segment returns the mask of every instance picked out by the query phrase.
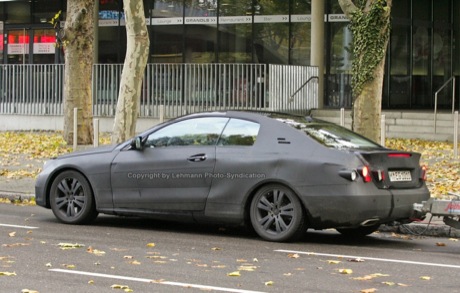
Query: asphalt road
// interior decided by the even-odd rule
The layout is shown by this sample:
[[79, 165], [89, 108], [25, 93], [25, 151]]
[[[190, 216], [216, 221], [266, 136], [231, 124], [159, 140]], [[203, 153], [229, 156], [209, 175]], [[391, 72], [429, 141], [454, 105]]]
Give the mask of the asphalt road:
[[102, 216], [91, 226], [71, 226], [58, 223], [50, 210], [35, 206], [18, 206], [0, 203], [0, 293], [30, 292], [37, 291], [41, 293], [67, 292], [181, 292], [428, 292], [460, 292], [460, 242], [445, 238], [411, 237], [389, 233], [375, 233], [363, 240], [346, 240], [334, 231], [309, 232], [302, 241], [294, 243], [272, 243], [263, 241], [250, 231], [240, 228], [224, 228], [216, 226], [188, 225], [147, 220]]

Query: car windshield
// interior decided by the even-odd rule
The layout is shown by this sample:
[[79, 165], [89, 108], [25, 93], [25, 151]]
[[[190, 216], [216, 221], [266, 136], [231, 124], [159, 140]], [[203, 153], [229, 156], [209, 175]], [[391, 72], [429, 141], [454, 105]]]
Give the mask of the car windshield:
[[310, 121], [303, 117], [297, 117], [272, 117], [277, 120], [287, 124], [297, 129], [301, 130], [309, 136], [326, 147], [340, 149], [381, 149], [381, 146], [362, 136], [343, 127], [331, 123]]

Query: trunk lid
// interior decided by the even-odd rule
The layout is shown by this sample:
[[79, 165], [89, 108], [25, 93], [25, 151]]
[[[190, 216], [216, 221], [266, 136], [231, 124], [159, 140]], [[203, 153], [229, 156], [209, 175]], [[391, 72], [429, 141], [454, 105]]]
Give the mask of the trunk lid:
[[424, 184], [425, 171], [420, 165], [420, 153], [389, 150], [384, 151], [378, 151], [360, 152], [359, 154], [368, 166], [371, 172], [373, 181], [379, 188], [396, 189], [418, 188]]

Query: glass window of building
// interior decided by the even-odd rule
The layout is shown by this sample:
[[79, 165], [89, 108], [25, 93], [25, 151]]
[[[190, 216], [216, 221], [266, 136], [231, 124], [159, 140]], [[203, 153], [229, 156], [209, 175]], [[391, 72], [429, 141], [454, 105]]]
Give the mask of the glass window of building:
[[99, 63], [119, 63], [123, 61], [126, 50], [126, 30], [124, 24], [124, 14], [121, 0], [102, 0], [99, 4], [99, 20], [98, 41]]
[[150, 38], [151, 42], [150, 47], [150, 62], [157, 63], [182, 63], [184, 56], [183, 57], [184, 45], [183, 38], [184, 34], [183, 17], [184, 9], [183, 0], [157, 0], [150, 4]]
[[431, 76], [431, 57], [432, 49], [431, 45], [432, 39], [431, 20], [431, 0], [417, 0], [417, 4], [412, 6], [413, 13], [412, 44], [412, 62], [413, 66], [412, 71], [412, 99], [411, 103], [420, 107], [430, 107], [432, 104], [431, 84], [430, 80]]
[[254, 1], [253, 11], [254, 15], [254, 29], [253, 27], [255, 58], [258, 63], [283, 64], [288, 64], [289, 52], [289, 1], [263, 0]]
[[310, 65], [311, 32], [311, 6], [310, 1], [306, 0], [292, 0], [291, 19], [291, 33], [289, 42], [290, 56], [290, 64], [301, 65]]
[[209, 63], [216, 62], [217, 36], [217, 18], [218, 0], [185, 0], [185, 16], [184, 20], [185, 24], [185, 52], [184, 61], [187, 63]]
[[388, 50], [389, 52], [389, 56], [387, 62], [389, 65], [389, 77], [385, 78], [385, 83], [389, 85], [389, 89], [386, 85], [384, 88], [385, 93], [383, 97], [383, 104], [388, 107], [398, 108], [410, 106], [411, 101], [410, 72], [411, 65], [410, 54], [411, 35], [410, 6], [410, 0], [393, 1], [392, 27]]
[[253, 14], [253, 9], [252, 0], [244, 0], [240, 1], [228, 0], [220, 0], [219, 5], [219, 62], [224, 63], [249, 63], [253, 62], [252, 40], [253, 36], [252, 30]]
[[327, 88], [329, 93], [329, 97], [326, 103], [328, 106], [335, 107], [349, 107], [351, 104], [352, 95], [351, 90], [351, 71], [353, 55], [352, 54], [352, 44], [353, 36], [348, 26], [349, 22], [344, 15], [341, 7], [333, 3], [329, 10], [330, 12], [327, 16], [328, 28], [328, 32], [330, 44], [329, 58], [328, 62], [329, 66], [329, 75], [327, 78]]
[[[442, 87], [453, 75], [452, 60], [452, 56], [451, 54], [453, 45], [450, 41], [452, 32], [451, 25], [452, 14], [450, 13], [451, 9], [451, 0], [437, 0], [435, 5], [433, 7], [433, 44], [432, 53], [433, 75], [433, 91], [436, 91]], [[452, 108], [452, 88], [451, 86], [438, 93], [438, 106], [444, 108]]]

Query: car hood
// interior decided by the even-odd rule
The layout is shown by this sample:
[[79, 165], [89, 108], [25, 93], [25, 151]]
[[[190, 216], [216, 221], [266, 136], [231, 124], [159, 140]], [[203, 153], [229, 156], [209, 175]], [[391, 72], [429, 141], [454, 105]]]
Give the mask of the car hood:
[[119, 145], [107, 145], [109, 146], [104, 146], [78, 151], [73, 152], [68, 154], [62, 155], [54, 159], [64, 159], [69, 158], [82, 156], [96, 154], [105, 153], [109, 153], [113, 151]]

